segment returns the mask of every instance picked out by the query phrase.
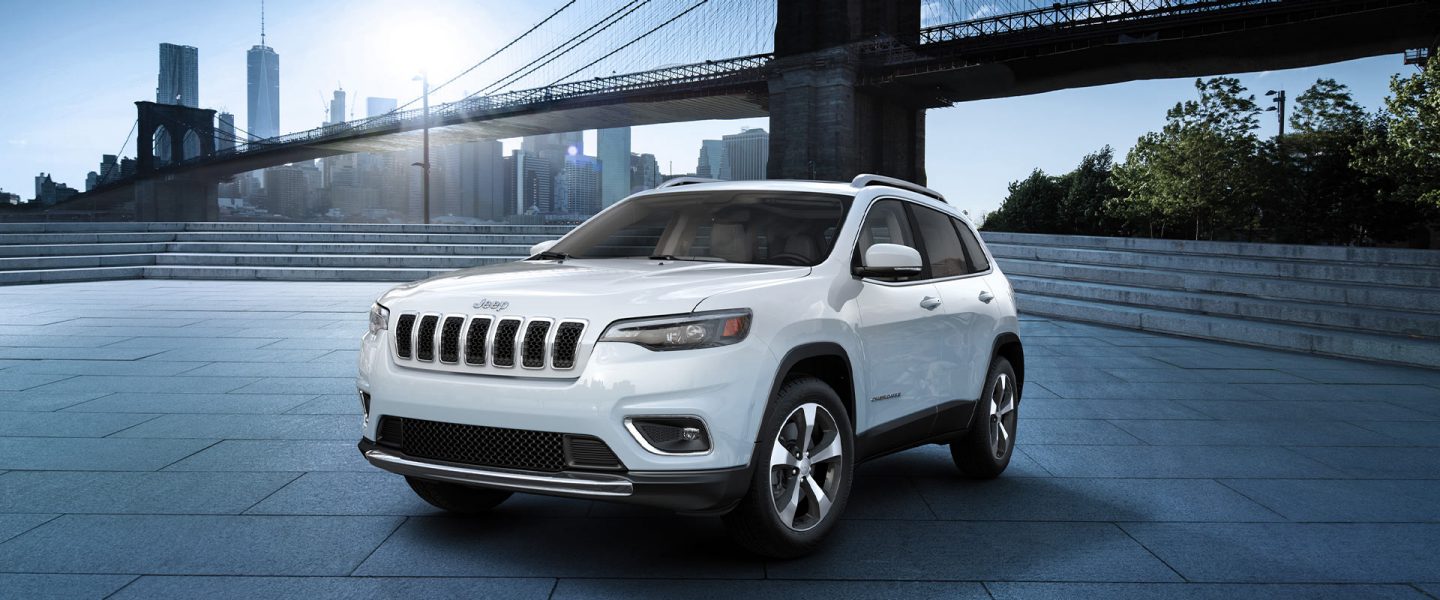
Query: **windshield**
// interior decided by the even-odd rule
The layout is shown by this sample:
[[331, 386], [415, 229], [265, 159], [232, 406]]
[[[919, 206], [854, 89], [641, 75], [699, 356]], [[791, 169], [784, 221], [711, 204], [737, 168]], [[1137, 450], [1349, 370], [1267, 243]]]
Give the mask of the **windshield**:
[[690, 192], [636, 198], [594, 217], [538, 258], [615, 258], [700, 261], [803, 266], [814, 266], [828, 257], [850, 202], [850, 196], [796, 192], [719, 191], [715, 192]]

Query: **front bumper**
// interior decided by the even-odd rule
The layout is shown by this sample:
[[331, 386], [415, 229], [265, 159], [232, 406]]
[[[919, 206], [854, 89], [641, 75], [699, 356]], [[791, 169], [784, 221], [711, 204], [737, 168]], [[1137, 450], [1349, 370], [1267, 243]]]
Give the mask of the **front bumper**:
[[555, 473], [537, 472], [459, 464], [411, 457], [392, 449], [383, 448], [368, 439], [362, 439], [358, 447], [366, 459], [379, 468], [401, 475], [496, 489], [568, 497], [618, 501], [686, 512], [723, 511], [732, 506], [748, 489], [751, 473], [748, 467], [694, 471], [631, 472], [618, 474], [564, 471]]

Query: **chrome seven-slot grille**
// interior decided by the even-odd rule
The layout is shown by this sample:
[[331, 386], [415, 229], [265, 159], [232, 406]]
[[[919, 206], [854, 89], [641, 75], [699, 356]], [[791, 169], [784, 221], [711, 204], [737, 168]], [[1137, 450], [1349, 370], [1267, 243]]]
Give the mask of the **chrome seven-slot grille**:
[[399, 316], [394, 329], [396, 357], [402, 360], [482, 367], [486, 365], [503, 368], [522, 367], [526, 369], [550, 369], [565, 370], [574, 368], [581, 337], [586, 325], [583, 321], [559, 319], [480, 315], [472, 316], [405, 313]]

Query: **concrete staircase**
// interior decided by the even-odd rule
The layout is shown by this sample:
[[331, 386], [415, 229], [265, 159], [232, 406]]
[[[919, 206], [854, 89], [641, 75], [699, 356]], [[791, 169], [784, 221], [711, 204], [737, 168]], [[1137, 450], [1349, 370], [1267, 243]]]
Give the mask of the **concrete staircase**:
[[0, 284], [33, 283], [134, 278], [410, 281], [464, 267], [514, 260], [527, 255], [531, 244], [563, 235], [570, 227], [518, 225], [431, 225], [222, 223], [36, 223], [32, 224], [0, 224]]
[[[1021, 312], [1158, 332], [1345, 357], [1440, 368], [1440, 251], [1428, 251], [1018, 234], [986, 232], [984, 238], [1020, 294]], [[567, 226], [214, 223], [0, 223], [0, 285], [128, 278], [371, 281], [411, 281], [463, 267], [515, 260], [526, 255], [531, 244], [563, 235]]]
[[1440, 251], [1283, 245], [1020, 234], [986, 232], [983, 237], [1018, 292], [1021, 312], [1158, 332], [1344, 357], [1440, 368]]

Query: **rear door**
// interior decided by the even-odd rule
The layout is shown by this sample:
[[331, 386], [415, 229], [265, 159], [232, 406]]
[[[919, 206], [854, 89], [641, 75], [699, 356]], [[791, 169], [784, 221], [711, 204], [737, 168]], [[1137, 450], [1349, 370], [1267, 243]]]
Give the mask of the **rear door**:
[[945, 318], [934, 333], [941, 348], [933, 358], [940, 384], [944, 389], [936, 403], [942, 405], [968, 404], [978, 398], [988, 370], [993, 334], [998, 317], [994, 294], [983, 275], [990, 270], [982, 254], [978, 263], [971, 258], [963, 235], [970, 231], [964, 223], [941, 211], [911, 203], [910, 209], [922, 242], [930, 280], [937, 288], [944, 304]]

